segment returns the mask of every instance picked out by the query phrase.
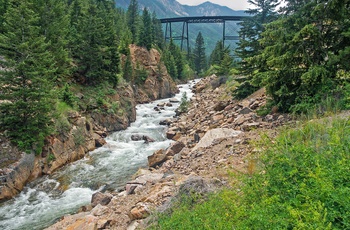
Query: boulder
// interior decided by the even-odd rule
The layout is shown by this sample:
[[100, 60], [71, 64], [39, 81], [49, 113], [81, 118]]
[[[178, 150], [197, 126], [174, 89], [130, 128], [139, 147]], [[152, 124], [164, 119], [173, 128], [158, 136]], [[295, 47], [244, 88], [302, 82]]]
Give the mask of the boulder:
[[93, 133], [92, 136], [95, 141], [95, 146], [96, 148], [101, 147], [107, 143], [101, 136], [96, 133]]
[[173, 139], [173, 137], [177, 134], [175, 133], [177, 132], [173, 131], [170, 130], [166, 132], [166, 135], [167, 139]]
[[149, 167], [153, 167], [153, 168], [161, 164], [166, 161], [167, 157], [163, 150], [161, 149], [160, 149], [150, 156], [148, 156], [148, 163]]
[[225, 117], [223, 114], [219, 114], [214, 116], [213, 117], [213, 121], [216, 122], [223, 121]]
[[163, 120], [159, 122], [159, 125], [164, 125], [169, 126], [173, 121], [174, 120], [169, 118], [164, 120]]
[[180, 101], [175, 98], [172, 98], [168, 100], [170, 101], [168, 102], [173, 103], [179, 103]]
[[143, 187], [145, 184], [145, 182], [132, 181], [127, 183], [125, 189], [127, 190], [125, 190], [127, 195], [134, 194], [136, 189], [136, 188], [141, 187]]
[[250, 130], [258, 128], [260, 125], [260, 123], [256, 122], [254, 122], [252, 123], [243, 124], [241, 128], [241, 129], [245, 131], [250, 131]]
[[154, 139], [149, 137], [145, 135], [141, 138], [145, 141], [146, 145], [147, 144], [151, 142], [155, 142], [155, 140]]
[[128, 215], [131, 220], [142, 219], [143, 219], [149, 216], [150, 215], [150, 211], [146, 204], [142, 203], [139, 203], [131, 209]]
[[177, 142], [171, 144], [169, 148], [166, 151], [165, 155], [168, 156], [173, 156], [179, 153], [185, 146], [186, 145], [182, 142], [177, 141]]
[[142, 140], [143, 137], [142, 136], [137, 134], [133, 134], [132, 136], [131, 134], [131, 140], [134, 141], [138, 141]]
[[108, 193], [105, 193], [97, 192], [93, 194], [91, 200], [91, 205], [93, 208], [99, 204], [103, 206], [108, 205], [111, 200], [113, 197], [114, 196]]
[[229, 104], [229, 101], [221, 101], [219, 102], [215, 105], [213, 109], [216, 111], [221, 111], [225, 109]]
[[216, 128], [218, 129], [213, 129], [208, 131], [199, 142], [192, 150], [193, 151], [194, 151], [200, 148], [203, 148], [211, 146], [215, 140], [223, 138], [236, 137], [238, 136], [243, 132], [232, 129], [224, 128]]
[[241, 114], [248, 114], [252, 112], [252, 110], [250, 108], [246, 107], [242, 108], [239, 112]]
[[0, 179], [1, 184], [0, 185], [0, 200], [9, 199], [18, 194], [23, 188], [30, 177], [32, 172], [34, 169], [35, 160], [35, 156], [34, 153], [30, 153], [32, 154], [23, 154], [22, 158], [18, 164], [10, 173], [5, 176], [2, 176]]

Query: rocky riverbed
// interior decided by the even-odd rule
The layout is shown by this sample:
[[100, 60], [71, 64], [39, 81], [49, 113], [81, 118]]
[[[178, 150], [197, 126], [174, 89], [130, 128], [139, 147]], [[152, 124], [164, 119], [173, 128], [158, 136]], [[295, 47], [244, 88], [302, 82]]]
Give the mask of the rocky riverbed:
[[259, 116], [256, 111], [266, 104], [266, 96], [263, 88], [242, 101], [234, 101], [226, 90], [224, 85], [219, 86], [220, 79], [214, 75], [201, 80], [193, 89], [195, 96], [191, 100], [188, 111], [173, 119], [161, 121], [163, 125], [168, 125], [167, 137], [175, 141], [165, 150], [161, 149], [148, 157], [149, 167], [144, 169], [140, 169], [126, 185], [123, 191], [115, 192], [97, 193], [92, 196], [91, 205], [82, 207], [78, 214], [64, 216], [58, 223], [46, 229], [143, 229], [150, 221], [153, 213], [166, 210], [171, 204], [171, 200], [179, 193], [184, 193], [193, 189], [199, 192], [210, 192], [218, 189], [223, 186], [229, 186], [228, 171], [235, 170], [250, 173], [252, 161], [250, 155], [260, 150], [252, 147], [249, 143], [260, 139], [261, 134], [272, 136], [276, 135], [276, 127], [292, 122], [288, 115], [279, 114], [274, 111], [265, 116]]

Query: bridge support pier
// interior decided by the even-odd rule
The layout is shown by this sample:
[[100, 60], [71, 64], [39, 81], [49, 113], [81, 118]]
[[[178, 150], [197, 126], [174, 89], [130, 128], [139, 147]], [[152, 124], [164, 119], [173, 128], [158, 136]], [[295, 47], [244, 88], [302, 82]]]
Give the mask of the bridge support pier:
[[189, 28], [188, 23], [187, 21], [183, 21], [181, 35], [179, 36], [173, 36], [172, 23], [173, 22], [166, 22], [165, 37], [165, 41], [166, 43], [171, 40], [181, 40], [181, 51], [183, 51], [184, 47], [184, 43], [186, 39], [187, 53], [189, 53]]
[[[222, 23], [223, 27], [222, 38], [223, 46], [225, 46], [225, 41], [230, 40], [238, 41], [239, 37], [237, 33], [238, 28], [232, 35], [228, 35], [227, 30], [226, 32], [228, 26], [226, 22], [235, 22], [235, 27], [240, 22], [244, 20], [244, 18], [248, 18], [248, 16], [201, 16], [197, 17], [190, 17], [174, 18], [170, 18], [160, 19], [161, 23], [165, 24], [165, 43], [169, 40], [181, 40], [181, 50], [185, 49], [184, 48], [184, 43], [186, 39], [187, 51], [189, 55], [189, 30], [188, 23]], [[182, 22], [182, 28], [181, 35], [173, 36], [172, 23], [179, 23]]]

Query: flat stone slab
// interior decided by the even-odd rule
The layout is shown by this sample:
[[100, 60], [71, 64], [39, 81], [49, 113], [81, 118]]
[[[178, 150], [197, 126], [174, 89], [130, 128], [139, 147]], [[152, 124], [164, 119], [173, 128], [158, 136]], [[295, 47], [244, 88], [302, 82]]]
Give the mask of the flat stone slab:
[[225, 138], [235, 137], [239, 136], [242, 132], [243, 131], [238, 131], [233, 129], [223, 128], [216, 128], [218, 129], [213, 129], [208, 131], [199, 142], [192, 150], [193, 151], [194, 151], [200, 148], [203, 148], [211, 146], [215, 140]]

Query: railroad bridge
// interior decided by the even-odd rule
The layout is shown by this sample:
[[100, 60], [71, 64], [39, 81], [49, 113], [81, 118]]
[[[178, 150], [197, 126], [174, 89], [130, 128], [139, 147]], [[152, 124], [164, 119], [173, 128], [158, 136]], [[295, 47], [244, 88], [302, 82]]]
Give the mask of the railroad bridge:
[[[225, 40], [234, 40], [238, 41], [239, 39], [238, 32], [240, 27], [239, 24], [241, 22], [246, 18], [250, 16], [197, 16], [195, 17], [186, 17], [166, 18], [160, 19], [160, 23], [165, 24], [165, 42], [171, 39], [176, 40], [181, 40], [181, 50], [183, 50], [184, 42], [186, 41], [187, 48], [187, 52], [189, 52], [189, 24], [196, 23], [219, 23], [223, 24], [222, 39], [224, 47], [225, 45]], [[173, 36], [173, 31], [172, 24], [175, 23], [182, 23], [182, 30], [180, 36]], [[226, 22], [234, 22], [234, 29], [235, 34], [231, 34], [227, 33]]]

